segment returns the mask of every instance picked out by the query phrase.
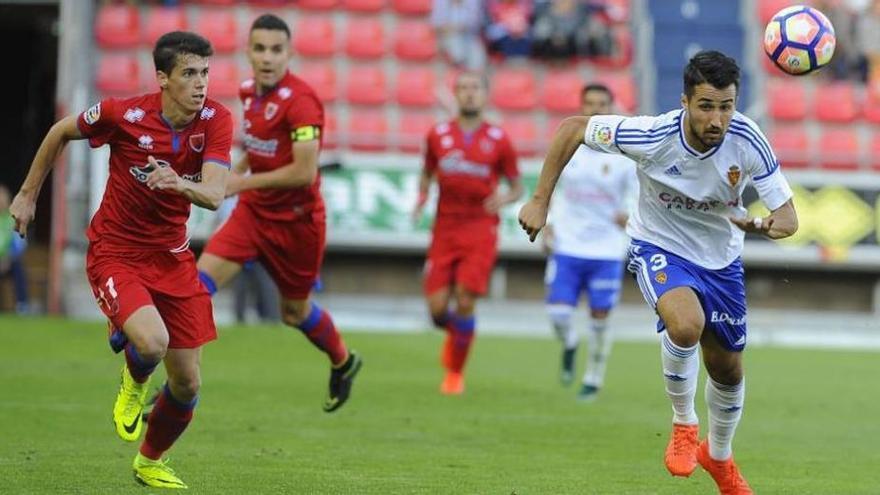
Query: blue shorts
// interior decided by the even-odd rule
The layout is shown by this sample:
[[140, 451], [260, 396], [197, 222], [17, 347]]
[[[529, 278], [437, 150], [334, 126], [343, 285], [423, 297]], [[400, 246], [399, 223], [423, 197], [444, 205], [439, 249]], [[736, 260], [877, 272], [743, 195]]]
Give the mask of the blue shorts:
[[611, 309], [618, 302], [621, 286], [621, 280], [623, 272], [623, 261], [588, 259], [557, 254], [553, 254], [548, 260], [545, 275], [545, 283], [547, 287], [546, 302], [550, 304], [564, 304], [577, 307], [579, 297], [582, 290], [587, 293], [591, 310], [603, 311]]
[[[628, 271], [633, 274], [646, 301], [656, 310], [657, 301], [665, 292], [678, 287], [690, 287], [695, 291], [703, 309], [707, 329], [711, 330], [725, 349], [736, 352], [742, 351], [746, 344], [746, 299], [744, 283], [744, 272], [740, 257], [725, 268], [712, 270], [701, 267], [649, 243], [633, 240], [630, 245]], [[658, 332], [664, 331], [665, 325], [661, 318], [658, 322]]]

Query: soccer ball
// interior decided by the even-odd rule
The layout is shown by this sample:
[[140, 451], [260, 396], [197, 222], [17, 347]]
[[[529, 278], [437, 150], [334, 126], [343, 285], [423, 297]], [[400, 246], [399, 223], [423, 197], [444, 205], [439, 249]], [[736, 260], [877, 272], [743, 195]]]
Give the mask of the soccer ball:
[[829, 63], [835, 50], [836, 40], [834, 29], [827, 17], [819, 11], [809, 6], [798, 5], [786, 8], [775, 14], [765, 29], [764, 42], [764, 49], [769, 58], [784, 72], [794, 75], [805, 75], [821, 68]]

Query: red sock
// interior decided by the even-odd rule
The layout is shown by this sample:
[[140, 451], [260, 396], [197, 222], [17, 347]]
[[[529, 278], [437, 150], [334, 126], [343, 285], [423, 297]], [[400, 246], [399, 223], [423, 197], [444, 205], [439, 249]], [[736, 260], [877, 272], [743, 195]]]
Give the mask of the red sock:
[[448, 370], [461, 373], [463, 371], [475, 334], [475, 319], [473, 316], [465, 317], [454, 315], [450, 320], [447, 326], [448, 333], [444, 345], [443, 357], [442, 359], [444, 365]]
[[140, 453], [150, 459], [157, 460], [161, 458], [162, 454], [170, 448], [187, 427], [193, 416], [193, 411], [198, 399], [194, 399], [189, 403], [181, 403], [171, 395], [167, 382], [163, 390], [149, 415], [148, 426], [144, 440], [140, 448]]
[[348, 351], [340, 334], [336, 328], [329, 314], [314, 303], [312, 303], [310, 314], [298, 327], [315, 346], [324, 352], [329, 356], [332, 365], [337, 366], [343, 364], [348, 356]]

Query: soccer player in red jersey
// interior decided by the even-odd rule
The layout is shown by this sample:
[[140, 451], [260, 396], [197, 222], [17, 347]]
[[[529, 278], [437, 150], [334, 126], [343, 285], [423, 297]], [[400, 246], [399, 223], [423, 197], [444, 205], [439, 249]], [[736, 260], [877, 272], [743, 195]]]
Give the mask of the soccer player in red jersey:
[[122, 371], [122, 384], [112, 413], [117, 432], [126, 441], [136, 441], [142, 428], [141, 416], [150, 375], [162, 360], [169, 376], [149, 418], [145, 438], [133, 463], [136, 480], [152, 487], [181, 488], [187, 487], [161, 458], [191, 422], [200, 384], [200, 347], [216, 338], [210, 297], [198, 279], [194, 255], [188, 248], [186, 225], [192, 204], [215, 210], [222, 203], [230, 161], [232, 122], [229, 110], [207, 96], [209, 57], [213, 54], [210, 42], [191, 32], [170, 32], [158, 39], [153, 54], [160, 91], [127, 99], [106, 98], [79, 115], [64, 117], [51, 128], [38, 150], [26, 178], [11, 207], [16, 230], [23, 236], [34, 216], [35, 202], [43, 183], [67, 141], [87, 139], [92, 147], [110, 144], [109, 177], [103, 199], [86, 232], [89, 242], [86, 263], [87, 277], [100, 307], [113, 327], [125, 333], [116, 343], [124, 347], [126, 363]]
[[[519, 177], [516, 154], [510, 140], [502, 129], [486, 122], [481, 115], [488, 97], [485, 79], [480, 74], [464, 72], [455, 81], [454, 94], [458, 107], [458, 118], [434, 127], [428, 134], [425, 160], [414, 216], [419, 217], [426, 202], [431, 181], [436, 178], [439, 186], [439, 198], [431, 245], [426, 259], [424, 287], [431, 316], [436, 326], [445, 329], [446, 336], [440, 359], [447, 372], [439, 390], [445, 394], [461, 394], [464, 390], [463, 370], [474, 337], [476, 300], [487, 292], [489, 278], [497, 257], [497, 230], [499, 209], [519, 199], [523, 190]], [[504, 176], [509, 185], [506, 191], [497, 187], [500, 176]], [[454, 310], [449, 309], [454, 299]]]
[[232, 279], [248, 261], [257, 259], [262, 262], [280, 290], [282, 319], [287, 325], [298, 328], [318, 348], [327, 354], [331, 363], [329, 392], [322, 408], [327, 412], [335, 411], [347, 401], [354, 378], [362, 364], [360, 357], [347, 349], [329, 314], [310, 299], [310, 294], [319, 272], [325, 245], [326, 213], [320, 190], [318, 163], [324, 119], [323, 106], [312, 88], [288, 71], [290, 32], [285, 22], [276, 16], [267, 13], [256, 19], [251, 27], [247, 54], [255, 76], [242, 84], [240, 95], [244, 108], [244, 155], [234, 166], [227, 185], [226, 196], [239, 194], [239, 200], [231, 215], [208, 242], [198, 262], [201, 278], [211, 294]]

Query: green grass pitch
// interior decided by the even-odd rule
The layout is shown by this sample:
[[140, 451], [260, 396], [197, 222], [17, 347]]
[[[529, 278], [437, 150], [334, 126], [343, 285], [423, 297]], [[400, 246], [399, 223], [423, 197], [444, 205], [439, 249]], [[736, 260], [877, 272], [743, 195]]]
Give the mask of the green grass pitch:
[[[280, 327], [222, 328], [220, 340], [204, 349], [202, 397], [193, 424], [170, 453], [174, 468], [190, 486], [190, 493], [233, 494], [714, 494], [711, 478], [699, 469], [690, 479], [671, 478], [661, 462], [672, 415], [660, 377], [658, 345], [625, 343], [615, 346], [603, 395], [592, 405], [575, 402], [575, 388], [562, 388], [557, 381], [557, 343], [549, 339], [479, 337], [469, 366], [466, 395], [452, 398], [439, 396], [438, 333], [405, 334], [348, 333], [345, 339], [366, 358], [351, 401], [334, 415], [320, 411], [328, 373], [326, 360], [298, 332]], [[109, 419], [122, 359], [108, 351], [103, 324], [59, 320], [0, 317], [0, 493], [142, 494], [156, 492], [134, 484], [129, 467], [137, 446], [117, 440]], [[737, 461], [758, 494], [867, 494], [880, 492], [880, 396], [880, 354], [751, 348], [746, 354], [747, 402], [735, 443]], [[701, 378], [698, 412], [705, 423]]]

